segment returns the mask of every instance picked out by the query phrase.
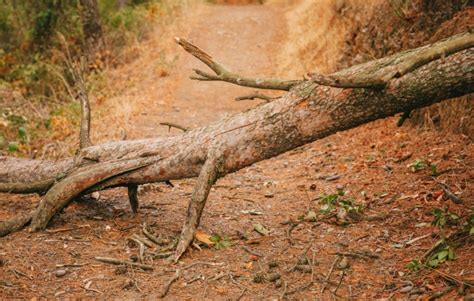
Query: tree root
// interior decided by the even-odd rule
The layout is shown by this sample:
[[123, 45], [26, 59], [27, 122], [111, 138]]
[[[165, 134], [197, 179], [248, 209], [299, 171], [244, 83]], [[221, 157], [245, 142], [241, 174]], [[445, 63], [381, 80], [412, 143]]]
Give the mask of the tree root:
[[26, 226], [31, 220], [32, 216], [32, 213], [28, 213], [30, 214], [23, 215], [6, 221], [0, 222], [0, 237], [2, 237], [11, 233], [19, 230]]

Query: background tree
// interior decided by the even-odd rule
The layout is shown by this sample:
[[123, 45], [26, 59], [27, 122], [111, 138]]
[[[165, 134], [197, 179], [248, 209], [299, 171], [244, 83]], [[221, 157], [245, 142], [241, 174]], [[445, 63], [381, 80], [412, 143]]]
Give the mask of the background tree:
[[99, 8], [98, 5], [97, 0], [80, 0], [81, 8], [81, 14], [82, 24], [84, 39], [84, 50], [89, 61], [93, 61], [98, 52], [104, 49], [104, 41], [103, 32], [101, 24]]

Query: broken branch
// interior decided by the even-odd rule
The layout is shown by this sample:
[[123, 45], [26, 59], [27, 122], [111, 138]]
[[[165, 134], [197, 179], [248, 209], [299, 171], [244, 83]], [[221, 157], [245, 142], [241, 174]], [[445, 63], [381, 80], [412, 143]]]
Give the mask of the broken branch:
[[214, 75], [194, 68], [195, 73], [199, 76], [192, 76], [191, 79], [203, 81], [223, 81], [242, 86], [265, 89], [280, 90], [288, 91], [293, 87], [303, 82], [302, 80], [285, 80], [270, 78], [254, 78], [244, 77], [238, 74], [230, 72], [220, 64], [214, 61], [212, 57], [200, 48], [181, 38], [174, 38], [178, 44], [183, 47], [183, 49], [198, 59], [205, 64], [216, 73]]

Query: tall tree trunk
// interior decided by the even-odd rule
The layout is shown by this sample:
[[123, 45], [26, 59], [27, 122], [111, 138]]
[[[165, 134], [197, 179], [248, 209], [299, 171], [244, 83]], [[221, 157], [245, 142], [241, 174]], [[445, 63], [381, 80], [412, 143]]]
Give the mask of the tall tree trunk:
[[[285, 96], [251, 110], [233, 115], [209, 126], [187, 131], [177, 137], [112, 142], [80, 149], [75, 158], [56, 162], [0, 157], [0, 192], [46, 192], [38, 209], [32, 216], [31, 226], [33, 230], [43, 229], [51, 218], [74, 197], [109, 187], [133, 185], [199, 176], [190, 204], [176, 258], [182, 254], [192, 239], [191, 235], [197, 226], [210, 188], [217, 179], [237, 170], [340, 131], [346, 130], [371, 121], [432, 104], [440, 101], [474, 92], [474, 34], [466, 34], [428, 46], [404, 52], [337, 72], [330, 76], [313, 75], [313, 79], [300, 81], [268, 80], [245, 78], [228, 71], [213, 61], [212, 57], [193, 45], [178, 39], [179, 44], [210, 67], [216, 75], [196, 70], [199, 80], [220, 80], [251, 86], [261, 84], [270, 89], [272, 83], [277, 87], [291, 90]], [[0, 234], [19, 228], [18, 224], [9, 221], [0, 226]], [[24, 224], [29, 221], [23, 217], [17, 221]]]
[[103, 49], [104, 45], [103, 33], [100, 18], [100, 14], [98, 6], [97, 0], [80, 0], [81, 8], [81, 16], [85, 47], [86, 55], [89, 62], [94, 61], [98, 52], [99, 52]]

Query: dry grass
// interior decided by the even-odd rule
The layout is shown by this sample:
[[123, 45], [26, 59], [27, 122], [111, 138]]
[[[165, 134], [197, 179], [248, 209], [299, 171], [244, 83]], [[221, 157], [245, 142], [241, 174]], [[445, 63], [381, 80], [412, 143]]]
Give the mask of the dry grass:
[[288, 40], [283, 47], [280, 59], [281, 63], [281, 69], [291, 77], [300, 77], [309, 72], [330, 73], [336, 71], [337, 66], [342, 57], [346, 39], [346, 35], [354, 28], [355, 18], [359, 19], [370, 15], [380, 1], [346, 0], [323, 0], [319, 1], [303, 0], [295, 3], [288, 11], [286, 15], [288, 22]]

